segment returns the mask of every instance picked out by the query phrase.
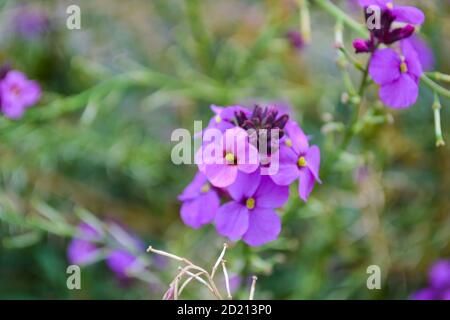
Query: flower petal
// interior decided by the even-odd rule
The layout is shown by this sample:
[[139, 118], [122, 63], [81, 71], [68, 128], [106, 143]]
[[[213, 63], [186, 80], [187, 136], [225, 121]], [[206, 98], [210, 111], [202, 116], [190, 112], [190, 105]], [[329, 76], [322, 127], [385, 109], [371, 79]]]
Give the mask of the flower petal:
[[219, 234], [226, 236], [233, 241], [237, 240], [247, 231], [249, 222], [249, 213], [248, 209], [244, 206], [236, 202], [229, 202], [220, 207], [217, 213], [215, 220], [216, 228]]
[[414, 104], [417, 100], [419, 92], [419, 88], [418, 84], [410, 75], [406, 74], [402, 74], [399, 79], [393, 82], [384, 85], [380, 88], [379, 93], [380, 98], [383, 102], [383, 103], [389, 107], [398, 109], [402, 108], [406, 108]]
[[278, 185], [289, 185], [298, 178], [299, 170], [298, 165], [297, 167], [298, 156], [292, 149], [288, 147], [282, 146], [280, 149], [278, 170], [276, 174], [270, 175], [271, 179]]
[[251, 173], [257, 170], [259, 166], [259, 156], [258, 151], [252, 144], [248, 143], [244, 146], [237, 145], [237, 157], [238, 161], [237, 165], [239, 170], [246, 173]]
[[289, 197], [289, 187], [277, 185], [273, 182], [271, 178], [267, 176], [263, 176], [255, 193], [254, 197], [256, 200], [256, 208], [278, 208], [283, 206], [287, 201]]
[[217, 187], [222, 188], [230, 186], [236, 179], [238, 171], [236, 166], [232, 165], [222, 164], [211, 164], [205, 166], [205, 173], [207, 177], [211, 184]]
[[250, 212], [248, 228], [247, 232], [244, 234], [243, 238], [244, 242], [245, 242], [251, 246], [259, 246], [271, 241], [277, 239], [279, 234], [281, 230], [281, 218], [277, 215], [273, 209], [258, 208]]
[[411, 74], [415, 76], [417, 81], [420, 78], [423, 72], [419, 57], [417, 52], [414, 48], [411, 41], [405, 40], [407, 41], [402, 41], [401, 44], [401, 48], [407, 64], [408, 70], [408, 74]]
[[309, 146], [308, 138], [300, 127], [295, 121], [289, 120], [285, 126], [285, 130], [287, 134], [292, 145], [292, 149], [298, 154], [305, 153], [307, 150]]
[[425, 20], [425, 16], [423, 12], [419, 9], [415, 7], [411, 6], [395, 6], [391, 11], [394, 15], [396, 17], [396, 21], [419, 25], [423, 24]]
[[298, 189], [300, 198], [305, 202], [309, 199], [308, 198], [314, 187], [315, 181], [314, 175], [312, 174], [308, 168], [303, 168], [305, 169], [300, 170], [299, 177], [299, 184]]
[[318, 146], [314, 145], [312, 146], [311, 146], [307, 153], [305, 157], [307, 163], [307, 167], [309, 168], [311, 172], [314, 176], [315, 180], [321, 183], [321, 181], [319, 177], [320, 157], [320, 150]]
[[203, 173], [199, 172], [195, 175], [195, 177], [194, 178], [188, 186], [183, 190], [182, 194], [178, 196], [179, 201], [184, 201], [188, 200], [193, 199], [199, 196], [201, 192], [201, 189], [208, 181], [206, 177]]
[[261, 176], [258, 170], [250, 174], [246, 174], [239, 171], [236, 179], [234, 183], [227, 188], [227, 190], [232, 198], [234, 200], [238, 202], [245, 198], [248, 198], [253, 196], [260, 183]]
[[185, 224], [195, 229], [199, 228], [206, 224], [211, 223], [214, 219], [218, 209], [220, 205], [220, 199], [215, 191], [210, 191], [200, 195], [198, 198], [184, 202], [181, 207], [180, 213], [182, 219]]
[[391, 82], [399, 78], [401, 74], [400, 69], [401, 60], [398, 54], [394, 50], [389, 48], [377, 50], [373, 53], [370, 63], [369, 68], [369, 73], [374, 82], [381, 85]]

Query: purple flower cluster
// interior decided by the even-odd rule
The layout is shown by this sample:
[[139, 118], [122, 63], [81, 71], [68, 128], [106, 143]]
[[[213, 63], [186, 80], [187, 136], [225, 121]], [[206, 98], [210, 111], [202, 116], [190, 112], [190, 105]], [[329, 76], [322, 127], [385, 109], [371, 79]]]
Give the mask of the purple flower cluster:
[[[406, 108], [414, 104], [417, 100], [419, 92], [419, 81], [424, 69], [432, 68], [433, 60], [432, 54], [423, 41], [414, 35], [416, 25], [424, 24], [425, 17], [422, 11], [414, 7], [408, 6], [397, 6], [390, 0], [359, 0], [359, 4], [364, 7], [370, 36], [369, 40], [357, 39], [352, 43], [357, 53], [371, 53], [369, 68], [369, 73], [374, 82], [380, 86], [379, 96], [385, 105], [394, 108]], [[371, 15], [375, 14], [374, 8], [378, 8], [381, 12], [377, 26]], [[381, 49], [381, 45], [389, 46]], [[369, 27], [369, 23], [374, 25]]]
[[298, 180], [298, 192], [302, 200], [307, 200], [316, 182], [321, 183], [319, 176], [320, 152], [318, 146], [310, 146], [308, 139], [297, 123], [290, 119], [287, 114], [279, 114], [279, 110], [273, 106], [264, 108], [257, 106], [252, 110], [239, 106], [220, 107], [212, 106], [212, 110], [215, 114], [202, 134], [202, 146], [197, 152], [195, 158], [199, 170], [194, 179], [185, 189], [178, 199], [183, 202], [181, 209], [181, 217], [184, 223], [194, 229], [213, 222], [219, 234], [235, 241], [241, 239], [250, 246], [262, 245], [277, 238], [281, 229], [281, 220], [274, 210], [286, 204], [289, 197], [289, 185]]
[[415, 300], [450, 300], [450, 260], [439, 260], [434, 263], [429, 272], [428, 277], [429, 282], [429, 286], [414, 293], [411, 298]]
[[128, 278], [127, 272], [133, 267], [137, 267], [140, 262], [135, 253], [143, 250], [143, 243], [135, 236], [129, 234], [121, 227], [115, 223], [111, 222], [108, 226], [113, 226], [121, 231], [122, 236], [126, 237], [127, 247], [122, 244], [113, 249], [109, 248], [101, 247], [100, 244], [106, 237], [104, 230], [99, 227], [90, 224], [84, 223], [79, 224], [77, 231], [77, 235], [73, 238], [68, 247], [67, 252], [68, 259], [71, 264], [82, 265], [88, 265], [105, 258], [107, 266], [113, 271], [120, 280], [124, 280]]
[[21, 72], [15, 70], [11, 70], [7, 67], [5, 67], [0, 73], [0, 111], [7, 117], [11, 119], [17, 119], [21, 117], [26, 109], [37, 103], [41, 95], [41, 90], [39, 85], [36, 81], [30, 80]]

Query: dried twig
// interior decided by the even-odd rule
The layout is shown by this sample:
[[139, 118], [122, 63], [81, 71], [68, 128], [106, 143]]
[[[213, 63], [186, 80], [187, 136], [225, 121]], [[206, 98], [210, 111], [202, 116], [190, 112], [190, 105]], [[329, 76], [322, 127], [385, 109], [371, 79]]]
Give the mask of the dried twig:
[[254, 299], [254, 295], [255, 289], [257, 278], [258, 277], [254, 276], [252, 278], [251, 288], [250, 289], [249, 300], [253, 300]]
[[224, 272], [225, 283], [227, 294], [227, 298], [231, 300], [232, 298], [232, 297], [230, 289], [230, 285], [229, 278], [225, 263], [226, 263], [226, 261], [222, 259], [221, 264], [222, 264], [223, 274]]
[[[174, 280], [172, 281], [168, 290], [164, 295], [163, 299], [172, 299], [177, 300], [182, 292], [188, 284], [195, 280], [205, 286], [218, 299], [222, 300], [223, 298], [214, 281], [213, 278], [220, 264], [222, 264], [222, 267], [226, 282], [227, 297], [231, 300], [231, 294], [229, 284], [229, 279], [223, 258], [228, 247], [226, 243], [225, 243], [222, 251], [212, 269], [211, 273], [209, 273], [203, 268], [193, 263], [188, 259], [160, 250], [155, 249], [151, 246], [148, 247], [147, 252], [151, 252], [157, 254], [170, 258], [179, 262], [182, 262], [187, 265], [179, 268], [180, 272], [176, 276]], [[184, 276], [188, 277], [180, 286], [180, 282]], [[191, 270], [195, 270], [198, 272], [191, 272]], [[206, 278], [205, 280], [202, 276]]]

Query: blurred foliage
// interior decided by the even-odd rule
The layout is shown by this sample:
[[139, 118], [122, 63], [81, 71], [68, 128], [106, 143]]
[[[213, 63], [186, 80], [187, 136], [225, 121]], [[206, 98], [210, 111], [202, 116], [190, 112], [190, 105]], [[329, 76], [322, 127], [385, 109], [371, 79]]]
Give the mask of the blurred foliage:
[[[40, 83], [45, 91], [41, 102], [18, 121], [0, 118], [0, 298], [31, 298], [106, 299], [129, 298], [159, 299], [167, 288], [160, 285], [151, 286], [136, 280], [123, 284], [101, 263], [82, 268], [82, 291], [71, 291], [66, 288], [66, 246], [79, 219], [76, 212], [82, 208], [96, 214], [99, 219], [113, 217], [137, 232], [146, 243], [186, 257], [207, 267], [215, 260], [224, 240], [218, 237], [212, 225], [195, 231], [183, 225], [179, 217], [177, 196], [194, 175], [195, 167], [173, 165], [170, 159], [172, 130], [181, 127], [193, 130], [193, 121], [210, 117], [209, 105], [248, 104], [254, 101], [284, 101], [292, 106], [296, 119], [322, 149], [322, 185], [317, 187], [306, 205], [293, 195], [283, 213], [283, 229], [280, 239], [261, 248], [246, 248], [241, 242], [232, 246], [226, 256], [230, 272], [246, 277], [252, 274], [259, 275], [256, 298], [301, 299], [404, 299], [425, 283], [427, 269], [436, 258], [450, 256], [450, 154], [449, 147], [435, 148], [432, 105], [433, 95], [424, 86], [419, 103], [407, 110], [395, 111], [380, 106], [376, 101], [376, 88], [371, 88], [363, 108], [391, 121], [367, 124], [339, 158], [334, 157], [341, 135], [339, 131], [348, 121], [349, 107], [340, 101], [344, 86], [333, 46], [333, 19], [312, 6], [312, 42], [300, 51], [291, 47], [285, 37], [287, 31], [299, 29], [298, 10], [294, 0], [229, 0], [225, 1], [175, 0], [23, 1], [47, 15], [50, 21], [49, 30], [32, 40], [15, 34], [13, 21], [19, 1], [2, 0], [0, 4], [0, 63], [9, 63]], [[445, 31], [450, 28], [450, 8], [445, 1], [419, 2], [428, 17], [422, 32], [431, 43], [437, 59], [437, 70], [449, 73], [450, 41]], [[77, 3], [82, 9], [82, 29], [70, 31], [65, 26], [67, 5]], [[368, 290], [366, 268], [374, 263], [382, 268], [382, 290]], [[175, 274], [177, 265], [172, 262], [155, 274], [168, 284]], [[442, 113], [444, 137], [450, 137], [449, 101], [444, 99]], [[335, 1], [357, 20], [362, 13], [346, 1]], [[189, 298], [209, 297], [195, 286], [185, 292]], [[248, 283], [244, 280], [237, 297], [244, 298], [248, 295]], [[353, 34], [345, 29], [345, 40], [348, 48]]]

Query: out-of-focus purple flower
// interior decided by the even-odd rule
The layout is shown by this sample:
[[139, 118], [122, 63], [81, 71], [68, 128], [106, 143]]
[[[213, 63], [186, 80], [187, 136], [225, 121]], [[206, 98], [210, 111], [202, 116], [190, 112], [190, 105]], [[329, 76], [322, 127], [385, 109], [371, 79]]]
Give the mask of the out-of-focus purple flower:
[[286, 36], [290, 44], [294, 49], [299, 50], [303, 49], [305, 45], [304, 39], [303, 38], [299, 31], [293, 30], [291, 30], [286, 33]]
[[436, 295], [435, 291], [433, 289], [425, 288], [426, 289], [422, 289], [414, 293], [411, 297], [411, 299], [416, 300], [435, 300], [437, 296]]
[[419, 290], [412, 295], [410, 299], [419, 300], [450, 300], [450, 260], [439, 260], [434, 263], [430, 269], [428, 274], [429, 286], [426, 288]]
[[374, 82], [380, 85], [379, 95], [384, 104], [393, 108], [406, 108], [414, 104], [418, 98], [419, 90], [418, 83], [423, 72], [417, 54], [412, 47], [409, 42], [401, 42], [402, 52], [401, 57], [397, 52], [390, 48], [386, 48], [378, 50], [372, 56], [369, 67], [369, 73]]
[[[395, 6], [391, 0], [360, 0], [359, 4], [364, 7], [367, 26], [371, 35], [368, 40], [360, 39], [353, 40], [353, 46], [355, 49], [356, 53], [362, 53], [373, 52], [381, 44], [390, 45], [398, 41], [408, 38], [414, 33], [415, 29], [414, 25], [420, 25], [424, 22], [425, 17], [422, 11], [414, 7], [408, 6]], [[374, 6], [379, 8], [380, 17], [373, 19], [373, 16], [378, 12], [372, 9]], [[401, 22], [408, 23], [406, 26], [394, 27], [394, 22]]]
[[258, 152], [256, 148], [249, 143], [249, 138], [247, 132], [241, 128], [236, 127], [231, 129], [227, 129], [221, 137], [202, 147], [202, 162], [204, 166], [204, 173], [213, 186], [221, 188], [231, 185], [236, 179], [238, 172], [251, 173], [258, 169], [259, 165]]
[[106, 263], [110, 269], [114, 272], [119, 279], [124, 279], [128, 278], [128, 271], [133, 267], [134, 267], [137, 261], [137, 257], [133, 254], [126, 250], [122, 249], [113, 250], [106, 258]]
[[248, 244], [252, 246], [259, 246], [276, 239], [280, 233], [281, 227], [281, 220], [274, 210], [276, 208], [282, 207], [288, 199], [289, 195], [289, 188], [286, 186], [278, 186], [267, 176], [261, 176], [258, 171], [251, 174], [239, 173], [235, 182], [227, 189], [233, 201], [227, 203], [220, 207], [217, 213], [215, 221], [217, 231], [223, 236], [227, 236], [230, 240], [235, 241], [241, 238]]
[[68, 261], [73, 264], [84, 265], [90, 264], [97, 261], [101, 258], [105, 258], [108, 266], [116, 275], [120, 280], [124, 280], [128, 278], [128, 271], [133, 267], [140, 267], [137, 255], [138, 252], [143, 251], [143, 244], [140, 239], [126, 231], [118, 224], [114, 222], [110, 222], [107, 226], [117, 234], [117, 245], [113, 248], [107, 248], [98, 244], [104, 237], [104, 231], [92, 225], [82, 222], [77, 229], [77, 234], [70, 243], [67, 250]]
[[208, 181], [204, 173], [198, 172], [191, 183], [185, 188], [183, 192], [178, 198], [183, 203], [181, 207], [181, 217], [184, 223], [189, 226], [196, 229], [204, 225], [212, 222], [220, 205], [220, 200], [218, 195], [213, 186]]
[[425, 40], [424, 40], [420, 37], [419, 36], [414, 34], [415, 35], [413, 35], [407, 39], [403, 40], [409, 42], [410, 44], [416, 52], [418, 56], [420, 62], [424, 71], [429, 71], [433, 70], [435, 65], [435, 61], [434, 54], [432, 50], [428, 45]]
[[97, 258], [100, 252], [100, 250], [94, 242], [98, 241], [102, 239], [102, 231], [86, 223], [81, 223], [77, 229], [77, 235], [73, 238], [68, 247], [67, 252], [68, 259], [71, 264], [84, 265], [94, 262]]
[[298, 191], [301, 199], [306, 202], [316, 182], [322, 183], [319, 177], [320, 157], [320, 150], [318, 146], [310, 146], [306, 136], [298, 125], [291, 120], [286, 126], [287, 138], [284, 143], [280, 148], [279, 155], [280, 160], [278, 173], [271, 176], [272, 180], [279, 185], [288, 185], [298, 179], [299, 181]]
[[14, 70], [8, 71], [0, 83], [0, 96], [1, 112], [7, 117], [13, 119], [17, 119], [21, 117], [26, 109], [37, 103], [40, 98], [41, 92], [40, 88], [37, 82], [29, 79], [21, 72]]
[[435, 262], [431, 268], [429, 274], [429, 282], [432, 287], [436, 289], [440, 289], [441, 290], [447, 288], [450, 290], [450, 260], [440, 260], [436, 262]]
[[23, 6], [18, 8], [18, 12], [14, 17], [13, 23], [14, 22], [15, 31], [22, 36], [29, 39], [35, 38], [41, 35], [48, 30], [49, 26], [49, 20], [47, 14], [40, 10], [39, 9], [25, 6]]

